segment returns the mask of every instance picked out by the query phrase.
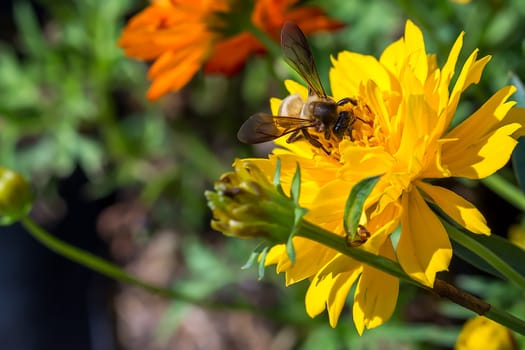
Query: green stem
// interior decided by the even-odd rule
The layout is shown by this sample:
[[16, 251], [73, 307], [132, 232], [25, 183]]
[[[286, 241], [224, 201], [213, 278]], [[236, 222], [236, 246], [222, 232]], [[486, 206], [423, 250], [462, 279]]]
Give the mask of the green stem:
[[512, 315], [507, 312], [492, 306], [490, 310], [484, 316], [512, 330], [520, 334], [525, 335], [525, 323], [520, 319]]
[[[406, 274], [398, 263], [389, 259], [370, 253], [358, 248], [348, 246], [344, 237], [335, 234], [327, 231], [307, 221], [303, 221], [297, 235], [320, 243], [348, 256], [417, 286], [433, 292], [440, 296], [448, 299], [457, 304], [497, 322], [521, 334], [525, 335], [525, 322], [519, 319], [503, 310], [497, 308], [474, 296], [446, 282], [436, 278], [434, 286], [430, 288], [412, 279]], [[498, 262], [495, 267], [500, 267], [513, 276], [507, 265], [502, 266]]]
[[162, 287], [149, 283], [131, 275], [122, 269], [103, 259], [58, 239], [43, 229], [30, 218], [26, 217], [19, 221], [35, 239], [50, 250], [90, 269], [115, 280], [137, 286], [160, 296], [192, 304], [210, 310], [248, 310], [254, 314], [277, 320], [287, 325], [292, 324], [299, 326], [308, 326], [307, 322], [292, 315], [284, 309], [277, 310], [272, 308], [257, 308], [250, 304], [242, 302], [222, 303], [211, 300], [201, 300], [175, 290]]
[[[187, 300], [187, 296], [179, 294], [178, 292], [154, 285], [139, 279], [129, 274], [125, 271], [109, 262], [92, 254], [58, 239], [47, 232], [27, 217], [21, 220], [22, 224], [35, 239], [54, 252], [91, 269], [99, 273], [116, 280], [138, 286], [148, 291], [165, 297], [174, 298], [179, 298]], [[191, 300], [193, 303], [195, 300]]]
[[399, 264], [382, 256], [376, 255], [361, 249], [349, 246], [345, 238], [328, 231], [307, 221], [303, 220], [296, 236], [301, 236], [317, 242], [329, 247], [343, 254], [372, 266], [378, 269], [405, 281], [416, 285], [423, 288], [428, 288], [423, 285], [410, 278], [403, 270]]
[[521, 189], [506, 181], [501, 175], [495, 174], [481, 180], [482, 183], [493, 191], [501, 197], [522, 211], [525, 211], [525, 196], [521, 190]]
[[[35, 239], [54, 252], [104, 275], [113, 279], [140, 287], [150, 292], [166, 297], [180, 300], [211, 309], [222, 309], [229, 308], [248, 309], [250, 305], [240, 304], [228, 305], [216, 304], [212, 302], [199, 300], [174, 290], [161, 287], [141, 280], [129, 274], [125, 271], [109, 262], [94, 255], [60, 240], [50, 234], [27, 217], [21, 220], [22, 224]], [[305, 221], [303, 221], [299, 235], [326, 245], [342, 253], [402, 279], [425, 289], [429, 288], [409, 278], [396, 262], [367, 252], [363, 250], [349, 247], [343, 237], [334, 234]], [[440, 280], [436, 279], [436, 284], [432, 290], [442, 297], [446, 297], [460, 305], [485, 316], [525, 336], [525, 323], [521, 320], [476, 298], [465, 292]], [[269, 313], [259, 309], [259, 314], [265, 315]]]

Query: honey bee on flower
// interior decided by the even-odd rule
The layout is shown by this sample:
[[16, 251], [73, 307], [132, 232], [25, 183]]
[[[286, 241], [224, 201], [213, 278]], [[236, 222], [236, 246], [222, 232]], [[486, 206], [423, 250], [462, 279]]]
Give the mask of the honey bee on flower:
[[322, 150], [329, 156], [334, 146], [346, 136], [352, 138], [352, 126], [356, 120], [367, 122], [355, 114], [359, 103], [352, 98], [346, 97], [336, 101], [327, 96], [322, 84], [311, 52], [306, 37], [298, 26], [292, 22], [286, 22], [282, 29], [281, 44], [285, 59], [289, 64], [308, 83], [308, 98], [304, 101], [299, 94], [293, 94], [282, 100], [277, 116], [265, 113], [258, 113], [250, 117], [241, 127], [238, 133], [238, 139], [245, 143], [254, 144], [273, 140], [288, 134], [287, 142], [290, 143], [303, 138], [312, 145]]
[[[344, 219], [345, 205], [352, 188], [366, 178], [381, 176], [365, 202], [359, 224], [368, 232], [366, 241], [353, 249], [361, 249], [397, 262], [409, 277], [424, 286], [433, 287], [437, 272], [448, 270], [452, 254], [452, 246], [444, 226], [431, 207], [437, 207], [451, 220], [474, 234], [491, 235], [485, 219], [473, 204], [448, 189], [433, 184], [432, 180], [453, 177], [480, 179], [492, 174], [505, 165], [525, 128], [525, 109], [515, 107], [509, 99], [515, 90], [513, 86], [504, 86], [459, 125], [451, 128], [451, 122], [459, 103], [462, 92], [479, 81], [490, 56], [478, 58], [478, 49], [471, 53], [461, 68], [456, 66], [463, 41], [463, 32], [458, 36], [443, 67], [439, 67], [435, 55], [427, 53], [421, 30], [412, 21], [407, 21], [403, 37], [388, 46], [379, 58], [347, 51], [341, 52], [332, 59], [330, 82], [333, 102], [351, 98], [352, 118], [365, 121], [349, 123], [347, 131], [328, 145], [323, 130], [311, 130], [313, 125], [306, 125], [309, 135], [290, 140], [286, 131], [281, 134], [268, 133], [278, 146], [267, 159], [255, 158], [235, 161], [236, 167], [248, 162], [272, 179], [279, 159], [280, 180], [285, 193], [290, 192], [297, 167], [301, 172], [299, 207], [308, 209], [303, 220], [345, 237]], [[331, 326], [336, 326], [349, 292], [354, 285], [353, 319], [358, 332], [379, 326], [390, 318], [397, 302], [399, 279], [314, 241], [300, 237], [293, 237], [295, 255], [292, 263], [284, 244], [274, 245], [265, 256], [265, 264], [276, 265], [278, 272], [285, 272], [287, 285], [307, 279], [311, 282], [306, 295], [306, 311], [312, 317], [327, 309]], [[309, 101], [311, 88], [288, 80], [286, 86], [291, 96], [298, 95], [302, 101]], [[277, 116], [289, 100], [271, 99], [272, 114]], [[401, 232], [395, 246], [390, 238], [394, 231]]]

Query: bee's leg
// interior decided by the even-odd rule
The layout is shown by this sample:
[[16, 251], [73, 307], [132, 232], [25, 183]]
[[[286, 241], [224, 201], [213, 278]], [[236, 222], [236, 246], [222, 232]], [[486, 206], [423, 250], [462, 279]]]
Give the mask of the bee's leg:
[[322, 144], [318, 139], [310, 134], [306, 128], [303, 128], [302, 131], [303, 136], [307, 139], [306, 140], [315, 147], [320, 148], [328, 155], [330, 155], [330, 153]]
[[[343, 106], [349, 103], [350, 103], [354, 106], [357, 106], [357, 100], [347, 97], [338, 101], [337, 104], [339, 106]], [[357, 116], [352, 113], [352, 124], [355, 119], [362, 121], [364, 123], [366, 123], [366, 121], [361, 118]], [[369, 108], [368, 105], [365, 105], [365, 106], [370, 113], [371, 113]], [[340, 116], [339, 120], [341, 118], [341, 114]]]
[[291, 143], [297, 141], [303, 137], [303, 134], [301, 134], [299, 129], [290, 134], [286, 141], [287, 143]]
[[330, 128], [326, 127], [324, 131], [324, 137], [326, 140], [330, 140], [330, 139], [332, 135], [331, 130], [330, 132]]
[[342, 106], [346, 104], [350, 103], [355, 106], [357, 106], [357, 102], [356, 100], [352, 98], [347, 97], [338, 101], [337, 104], [338, 106]]
[[340, 140], [344, 134], [347, 130], [351, 131], [349, 129], [355, 120], [355, 117], [352, 112], [352, 116], [348, 111], [342, 111], [338, 114], [338, 118], [334, 125], [332, 129], [334, 135]]

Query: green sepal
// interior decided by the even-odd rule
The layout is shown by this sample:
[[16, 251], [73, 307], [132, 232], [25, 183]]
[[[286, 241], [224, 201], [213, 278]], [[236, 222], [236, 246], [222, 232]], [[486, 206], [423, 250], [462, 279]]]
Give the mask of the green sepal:
[[292, 180], [291, 188], [290, 192], [294, 203], [294, 222], [291, 234], [289, 235], [286, 246], [286, 250], [289, 258], [293, 265], [295, 262], [295, 250], [293, 244], [293, 238], [299, 230], [300, 224], [303, 217], [308, 211], [307, 209], [299, 206], [299, 202], [301, 181], [301, 176], [300, 167], [297, 163], [295, 173]]
[[292, 180], [291, 191], [291, 196], [293, 200], [294, 204], [294, 222], [292, 231], [291, 236], [295, 235], [299, 228], [302, 217], [309, 211], [305, 208], [300, 207], [299, 203], [301, 180], [301, 176], [299, 164], [296, 164], [296, 170], [294, 176]]
[[299, 207], [300, 187], [301, 185], [301, 177], [300, 168], [299, 164], [296, 164], [296, 170], [292, 180], [291, 188], [290, 193], [296, 207]]
[[294, 235], [292, 233], [288, 238], [286, 245], [286, 250], [288, 257], [293, 265], [295, 262], [295, 249], [293, 243], [293, 239]]
[[247, 269], [252, 267], [259, 256], [264, 249], [268, 247], [268, 242], [263, 240], [264, 241], [259, 242], [255, 248], [254, 248], [247, 261], [241, 268], [242, 269]]
[[269, 246], [265, 246], [262, 251], [260, 255], [261, 256], [259, 261], [258, 272], [258, 280], [262, 280], [264, 278], [265, 268], [265, 262], [268, 250], [269, 250]]
[[276, 162], [276, 166], [274, 174], [273, 183], [280, 194], [284, 194], [284, 191], [283, 191], [280, 179], [281, 179], [281, 162], [280, 158], [277, 158]]
[[364, 203], [379, 180], [381, 175], [369, 177], [362, 180], [353, 187], [347, 199], [344, 213], [343, 222], [345, 231], [350, 241], [352, 241], [356, 238], [359, 222], [363, 209]]
[[257, 259], [258, 255], [259, 257], [260, 252], [254, 251], [252, 251], [246, 263], [240, 268], [243, 269], [243, 270], [251, 268], [254, 264]]

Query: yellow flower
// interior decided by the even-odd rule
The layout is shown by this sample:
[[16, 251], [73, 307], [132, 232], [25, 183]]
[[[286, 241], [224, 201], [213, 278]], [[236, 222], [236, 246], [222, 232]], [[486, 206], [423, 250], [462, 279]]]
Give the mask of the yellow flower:
[[[506, 164], [516, 144], [515, 138], [524, 130], [525, 114], [523, 109], [512, 108], [514, 103], [506, 101], [515, 89], [511, 86], [504, 87], [492, 96], [468, 118], [452, 129], [450, 124], [463, 91], [469, 86], [478, 82], [490, 57], [477, 58], [477, 49], [467, 59], [451, 87], [463, 39], [463, 33], [457, 38], [443, 67], [438, 66], [436, 56], [426, 52], [422, 32], [409, 20], [402, 38], [387, 47], [380, 58], [344, 51], [333, 58], [330, 80], [334, 100], [351, 97], [356, 102], [343, 105], [356, 119], [352, 126], [352, 134], [339, 142], [326, 141], [323, 134], [316, 135], [330, 154], [304, 140], [288, 143], [285, 136], [275, 141], [279, 146], [268, 159], [251, 159], [269, 178], [273, 173], [277, 156], [282, 160], [282, 187], [289, 186], [296, 164], [300, 165], [302, 178], [300, 206], [308, 209], [305, 219], [330, 231], [344, 235], [343, 218], [345, 203], [353, 186], [365, 177], [381, 175], [380, 180], [366, 201], [360, 224], [364, 225], [371, 234], [367, 242], [358, 248], [396, 260], [412, 278], [425, 285], [432, 287], [437, 272], [447, 270], [452, 256], [452, 248], [446, 230], [427, 203], [438, 207], [453, 220], [473, 233], [489, 235], [490, 231], [483, 216], [472, 204], [456, 194], [426, 180], [451, 177], [482, 178], [492, 174]], [[354, 322], [359, 333], [382, 324], [391, 316], [397, 300], [398, 280], [309, 240], [294, 237], [296, 263], [291, 264], [282, 245], [271, 249], [266, 260], [268, 264], [277, 264], [277, 272], [285, 272], [287, 285], [309, 278], [311, 282], [306, 298], [307, 311], [312, 317], [327, 309], [331, 326], [336, 325], [351, 286], [357, 282], [353, 308]], [[308, 90], [299, 84], [289, 81], [285, 83], [291, 95], [297, 92], [306, 100]], [[397, 245], [391, 244], [390, 235], [399, 227], [400, 233]], [[272, 98], [272, 109], [275, 115], [282, 101]]]
[[457, 340], [455, 347], [456, 350], [475, 350], [479, 349], [492, 350], [512, 350], [518, 348], [510, 331], [505, 327], [493, 321], [482, 316], [478, 316], [471, 319], [466, 322]]

